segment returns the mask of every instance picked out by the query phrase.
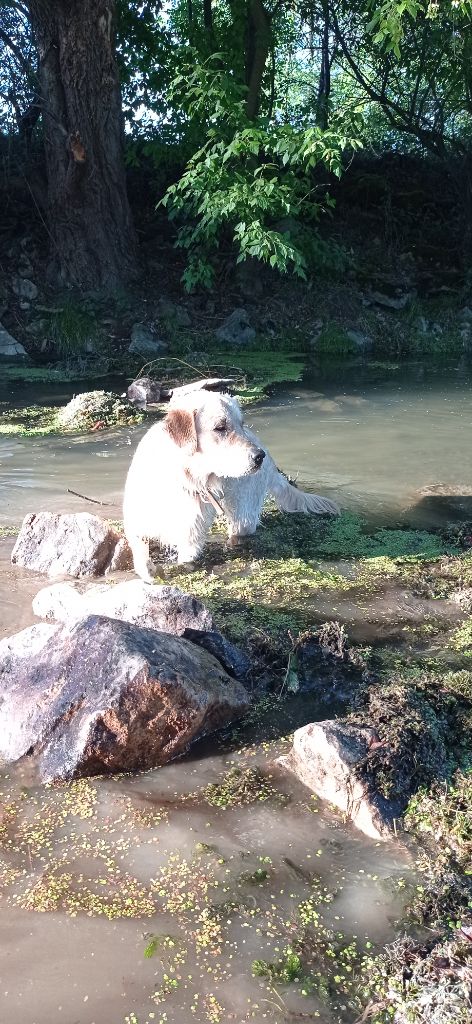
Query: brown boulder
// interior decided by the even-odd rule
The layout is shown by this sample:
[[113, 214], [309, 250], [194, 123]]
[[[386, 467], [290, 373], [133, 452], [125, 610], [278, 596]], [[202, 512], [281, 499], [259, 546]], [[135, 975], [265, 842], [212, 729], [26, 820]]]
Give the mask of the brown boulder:
[[[183, 753], [195, 739], [230, 723], [246, 711], [250, 698], [242, 685], [230, 677], [213, 656], [186, 640], [105, 617], [90, 616], [69, 627], [40, 624], [0, 643], [0, 758], [11, 763], [28, 754], [35, 755], [40, 776], [44, 781], [144, 769], [161, 765]], [[44, 633], [44, 643], [41, 647], [41, 629]]]

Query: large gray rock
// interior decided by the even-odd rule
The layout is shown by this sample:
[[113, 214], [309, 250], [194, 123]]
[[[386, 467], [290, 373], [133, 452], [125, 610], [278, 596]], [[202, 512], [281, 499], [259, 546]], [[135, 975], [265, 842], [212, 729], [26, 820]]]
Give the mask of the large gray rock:
[[168, 347], [166, 342], [156, 336], [151, 329], [140, 323], [133, 324], [131, 332], [131, 342], [128, 348], [129, 352], [149, 357], [153, 357], [159, 356], [166, 352]]
[[107, 773], [142, 770], [163, 764], [183, 753], [196, 738], [224, 726], [244, 713], [250, 700], [243, 686], [226, 674], [220, 664], [210, 654], [186, 640], [105, 617], [90, 616], [71, 626], [46, 626], [43, 647], [38, 642], [38, 625], [0, 643], [0, 758], [9, 764], [28, 754], [34, 755], [40, 776], [45, 781]]
[[293, 772], [311, 790], [324, 800], [338, 808], [365, 834], [375, 839], [385, 838], [391, 834], [392, 812], [387, 802], [379, 796], [372, 796], [365, 781], [355, 771], [365, 759], [372, 744], [377, 742], [376, 735], [372, 728], [356, 726], [342, 720], [330, 720], [322, 722], [309, 724], [297, 730], [294, 735], [292, 751], [289, 756], [279, 759], [279, 763]]
[[113, 562], [116, 550], [122, 539], [119, 533], [107, 522], [87, 512], [60, 515], [49, 512], [28, 514], [24, 519], [11, 556], [12, 563], [36, 571], [43, 572], [50, 576], [69, 575], [77, 577], [102, 575]]
[[256, 338], [256, 332], [251, 323], [247, 311], [239, 307], [233, 311], [215, 333], [219, 341], [232, 345], [243, 345], [251, 343]]
[[211, 614], [199, 600], [174, 586], [150, 584], [138, 579], [134, 579], [116, 584], [97, 584], [83, 592], [72, 582], [57, 583], [42, 589], [33, 599], [33, 612], [41, 618], [64, 623], [71, 623], [93, 613], [126, 621], [141, 627], [155, 629], [181, 637], [188, 628], [199, 631], [210, 631], [214, 628]]
[[0, 323], [0, 360], [7, 361], [23, 361], [29, 358], [22, 344], [6, 331]]

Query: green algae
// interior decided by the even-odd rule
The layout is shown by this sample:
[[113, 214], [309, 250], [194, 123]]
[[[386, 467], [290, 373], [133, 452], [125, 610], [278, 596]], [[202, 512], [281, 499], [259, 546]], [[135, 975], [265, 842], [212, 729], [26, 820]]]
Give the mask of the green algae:
[[390, 559], [409, 558], [424, 560], [433, 559], [458, 549], [453, 545], [447, 544], [439, 534], [420, 530], [408, 529], [381, 529], [368, 534], [361, 518], [351, 513], [345, 513], [327, 525], [325, 534], [318, 547], [318, 554], [331, 558], [348, 557], [372, 559], [386, 558]]
[[59, 432], [59, 428], [57, 424], [57, 408], [41, 406], [30, 406], [0, 414], [0, 436], [23, 436], [28, 437], [41, 436]]
[[224, 808], [245, 805], [256, 802], [264, 802], [268, 800], [275, 800], [284, 803], [283, 795], [273, 787], [270, 776], [257, 767], [242, 768], [238, 766], [232, 766], [220, 782], [211, 784], [205, 788], [202, 795], [204, 799], [210, 806]]
[[[224, 548], [222, 525], [218, 524], [200, 565], [190, 570], [164, 566], [163, 571], [168, 580], [204, 600], [214, 613], [218, 625], [234, 639], [239, 640], [261, 631], [273, 636], [291, 630], [297, 631], [316, 622], [316, 609], [319, 598], [331, 598], [334, 618], [337, 597], [349, 596], [355, 604], [384, 591], [387, 586], [419, 588], [434, 570], [437, 574], [444, 561], [452, 581], [452, 568], [455, 562], [461, 563], [462, 555], [451, 556], [456, 549], [437, 533], [409, 530], [383, 530], [370, 532], [359, 517], [346, 512], [336, 519], [321, 517], [317, 519], [303, 515], [284, 516], [269, 505], [264, 511], [260, 531], [230, 551]], [[434, 621], [430, 625], [431, 630], [436, 629]]]
[[139, 423], [144, 419], [143, 413], [112, 393], [101, 391], [95, 391], [80, 395], [65, 407], [30, 406], [8, 411], [0, 414], [0, 436], [11, 436], [32, 437], [94, 430], [98, 425], [101, 429], [116, 426], [127, 426]]
[[[0, 830], [0, 890], [10, 903], [27, 910], [43, 913], [61, 910], [69, 916], [85, 913], [89, 916], [113, 919], [153, 916], [156, 908], [150, 888], [124, 870], [120, 862], [125, 852], [144, 842], [154, 841], [153, 832], [143, 841], [142, 830], [153, 830], [157, 824], [167, 819], [163, 809], [149, 820], [134, 813], [126, 798], [122, 801], [116, 818], [109, 817], [104, 822], [99, 811], [96, 784], [86, 779], [61, 785], [59, 800], [56, 786], [33, 793], [25, 790], [21, 797], [5, 801], [7, 813], [3, 814]], [[77, 828], [77, 821], [87, 822], [86, 828]], [[120, 838], [115, 835], [117, 823], [120, 828]], [[91, 870], [89, 875], [84, 869], [88, 863]]]
[[465, 658], [472, 658], [472, 617], [471, 617], [453, 632], [448, 641], [448, 646], [454, 650], [461, 653]]
[[233, 381], [232, 388], [242, 404], [248, 404], [261, 399], [271, 387], [284, 382], [295, 382], [301, 379], [305, 368], [306, 358], [302, 353], [281, 351], [235, 350], [223, 350], [210, 348], [209, 352], [201, 354], [189, 351], [186, 357], [172, 356], [163, 356], [140, 366], [137, 376], [147, 375], [170, 387], [177, 387], [201, 378], [228, 377]]
[[[176, 357], [163, 357], [153, 361], [140, 368], [139, 374], [155, 375], [160, 382], [169, 386], [178, 386], [202, 377], [228, 376], [234, 380], [234, 390], [243, 405], [263, 398], [268, 388], [282, 382], [300, 380], [304, 369], [304, 357], [293, 353], [257, 351], [230, 353], [217, 351], [204, 363], [193, 366], [191, 353], [187, 360]], [[98, 403], [95, 410], [91, 407], [89, 416], [86, 409], [71, 422], [63, 421], [61, 408], [36, 405], [26, 406], [0, 413], [0, 436], [19, 436], [26, 437], [45, 436], [92, 429], [98, 420], [105, 427], [142, 423], [146, 415], [110, 393], [110, 401]], [[76, 380], [94, 380], [107, 374], [63, 368], [20, 366], [5, 366], [3, 371], [6, 379], [28, 383], [69, 383]], [[163, 404], [157, 408], [164, 415], [167, 406]], [[122, 371], [128, 375], [130, 369], [127, 365]], [[88, 393], [104, 396], [104, 391]]]

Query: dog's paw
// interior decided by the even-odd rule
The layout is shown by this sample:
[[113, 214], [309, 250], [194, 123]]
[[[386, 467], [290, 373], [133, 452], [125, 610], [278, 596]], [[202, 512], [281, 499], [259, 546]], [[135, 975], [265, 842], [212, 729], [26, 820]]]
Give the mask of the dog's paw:
[[158, 572], [158, 568], [150, 559], [145, 562], [141, 563], [135, 561], [134, 566], [134, 570], [137, 576], [144, 582], [151, 584], [161, 581]]

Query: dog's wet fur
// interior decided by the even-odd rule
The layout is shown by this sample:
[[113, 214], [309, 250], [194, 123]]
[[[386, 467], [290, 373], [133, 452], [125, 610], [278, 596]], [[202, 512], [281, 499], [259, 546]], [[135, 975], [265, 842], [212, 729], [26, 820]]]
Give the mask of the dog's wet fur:
[[338, 515], [338, 507], [328, 499], [304, 492], [293, 486], [277, 468], [272, 458], [256, 436], [245, 426], [241, 409], [236, 400], [230, 395], [201, 391], [174, 397], [164, 420], [150, 428], [140, 442], [133, 457], [126, 481], [123, 508], [125, 533], [133, 553], [135, 571], [142, 579], [151, 581], [156, 571], [149, 558], [149, 541], [156, 540], [163, 549], [176, 549], [178, 563], [193, 562], [203, 550], [210, 528], [220, 510], [226, 519], [230, 540], [256, 533], [265, 496], [270, 494], [281, 511]]

